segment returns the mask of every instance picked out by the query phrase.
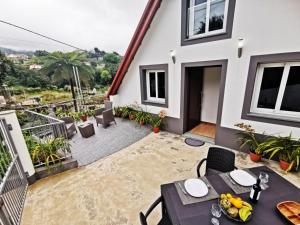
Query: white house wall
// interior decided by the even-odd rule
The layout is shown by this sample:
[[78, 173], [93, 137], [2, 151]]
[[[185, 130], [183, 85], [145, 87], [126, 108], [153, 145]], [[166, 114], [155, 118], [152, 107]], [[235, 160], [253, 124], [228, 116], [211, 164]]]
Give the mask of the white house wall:
[[[119, 106], [133, 103], [134, 101], [141, 102], [139, 66], [144, 65], [162, 64], [169, 63], [169, 106], [167, 110], [168, 116], [180, 119], [181, 78], [181, 63], [228, 59], [227, 74], [221, 124], [224, 127], [233, 128], [235, 123], [241, 122], [241, 117], [250, 58], [253, 55], [257, 55], [290, 52], [300, 52], [300, 25], [299, 27], [300, 16], [299, 12], [300, 6], [300, 0], [237, 0], [236, 3], [233, 27], [232, 38], [223, 40], [186, 46], [181, 47], [181, 0], [162, 0], [162, 3], [141, 46], [138, 51], [118, 91], [119, 96], [118, 101]], [[243, 121], [251, 124], [259, 132], [270, 132], [284, 135], [288, 134], [292, 131], [293, 135], [300, 136], [300, 129], [284, 126], [252, 121]], [[242, 37], [245, 41], [245, 45], [241, 59], [237, 57], [237, 40]], [[163, 108], [151, 106], [147, 106], [147, 110], [151, 112], [156, 113]], [[170, 50], [175, 50], [176, 54], [176, 64], [173, 64], [170, 57]]]
[[216, 124], [217, 120], [217, 115], [219, 96], [221, 77], [221, 67], [211, 67], [207, 68], [204, 68], [203, 84], [202, 97], [201, 111], [201, 115], [200, 120], [202, 121]]

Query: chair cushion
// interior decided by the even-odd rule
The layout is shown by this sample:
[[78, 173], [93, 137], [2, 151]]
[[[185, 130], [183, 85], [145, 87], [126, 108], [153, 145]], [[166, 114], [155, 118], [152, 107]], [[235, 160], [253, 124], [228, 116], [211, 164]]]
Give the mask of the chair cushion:
[[73, 123], [69, 123], [71, 124], [66, 124], [66, 128], [69, 129], [73, 126]]

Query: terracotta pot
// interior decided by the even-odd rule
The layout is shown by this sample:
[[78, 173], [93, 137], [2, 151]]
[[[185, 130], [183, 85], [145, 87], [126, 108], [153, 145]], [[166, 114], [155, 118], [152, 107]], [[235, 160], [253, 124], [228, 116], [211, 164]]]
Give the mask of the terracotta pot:
[[140, 121], [140, 124], [141, 126], [145, 124], [145, 122], [144, 121]]
[[160, 130], [160, 128], [158, 127], [154, 127], [153, 130], [154, 133], [158, 133]]
[[253, 162], [257, 162], [261, 161], [262, 155], [259, 155], [255, 153], [251, 152], [250, 153], [250, 158]]
[[83, 122], [87, 121], [87, 115], [84, 115], [80, 116], [80, 118]]
[[289, 168], [290, 164], [291, 163], [288, 163], [282, 160], [279, 161], [279, 162], [281, 169], [285, 171]]

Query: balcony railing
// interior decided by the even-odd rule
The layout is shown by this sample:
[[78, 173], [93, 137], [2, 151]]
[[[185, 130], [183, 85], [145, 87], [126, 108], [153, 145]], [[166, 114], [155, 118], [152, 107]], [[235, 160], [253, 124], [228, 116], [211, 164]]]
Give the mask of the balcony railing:
[[[62, 145], [56, 155], [59, 155], [59, 159], [51, 162], [51, 164], [71, 158], [72, 156], [69, 143], [67, 138], [67, 134], [66, 127], [64, 121], [45, 115], [29, 110], [25, 110], [24, 112], [27, 118], [27, 122], [23, 126], [22, 131], [24, 135], [27, 144], [32, 157], [34, 149], [32, 146], [28, 146], [31, 143], [38, 143], [42, 144], [48, 142], [46, 141], [53, 140], [59, 138], [64, 140], [65, 144]], [[46, 164], [45, 160], [37, 156], [37, 158], [33, 159], [34, 166], [37, 167], [45, 166]], [[27, 140], [30, 139], [30, 141]]]

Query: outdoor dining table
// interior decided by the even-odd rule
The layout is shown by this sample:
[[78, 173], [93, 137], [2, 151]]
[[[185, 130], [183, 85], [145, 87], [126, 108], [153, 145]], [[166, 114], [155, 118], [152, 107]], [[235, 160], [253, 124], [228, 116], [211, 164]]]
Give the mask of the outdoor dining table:
[[[269, 180], [268, 184], [269, 188], [263, 191], [259, 200], [256, 204], [251, 203], [254, 209], [251, 220], [247, 222], [247, 225], [276, 225], [289, 224], [281, 214], [277, 211], [276, 206], [279, 202], [290, 200], [300, 202], [300, 190], [295, 186], [272, 170], [267, 167], [263, 166], [248, 169], [258, 177], [260, 172], [265, 172], [269, 174]], [[212, 204], [218, 202], [218, 199], [215, 199], [207, 201], [185, 205], [182, 203], [174, 183], [161, 185], [161, 194], [164, 202], [163, 206], [173, 225], [207, 225], [211, 224], [211, 217], [212, 219], [211, 208]], [[218, 194], [225, 193], [234, 193], [228, 185], [223, 180], [220, 175], [211, 175], [206, 177], [218, 193]], [[239, 224], [226, 217], [223, 213], [219, 219], [220, 225]], [[243, 193], [245, 194], [235, 195], [240, 197], [244, 200], [249, 202], [249, 193]]]

